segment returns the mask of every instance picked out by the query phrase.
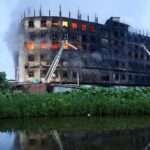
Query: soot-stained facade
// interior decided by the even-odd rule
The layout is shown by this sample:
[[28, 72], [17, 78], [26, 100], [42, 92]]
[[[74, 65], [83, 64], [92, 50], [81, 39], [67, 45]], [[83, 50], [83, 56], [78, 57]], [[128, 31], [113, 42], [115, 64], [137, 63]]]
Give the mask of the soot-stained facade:
[[80, 84], [103, 85], [116, 85], [139, 86], [150, 86], [150, 57], [146, 51], [138, 45], [144, 43], [147, 48], [150, 49], [150, 37], [142, 35], [139, 33], [133, 33], [129, 31], [129, 25], [124, 23], [120, 22], [120, 18], [116, 17], [112, 17], [107, 20], [105, 24], [98, 23], [98, 18], [96, 17], [94, 22], [86, 21], [82, 20], [79, 14], [78, 19], [74, 19], [70, 17], [40, 16], [26, 17], [22, 20], [21, 25], [23, 38], [21, 40], [20, 50], [18, 56], [18, 65], [16, 69], [16, 79], [21, 82], [32, 82], [36, 79], [43, 83], [46, 74], [61, 45], [61, 42], [64, 38], [68, 40], [69, 43], [77, 47], [77, 50], [72, 49], [72, 48], [65, 44], [63, 52], [60, 61], [54, 74], [51, 83], [68, 84], [77, 84], [78, 81]]

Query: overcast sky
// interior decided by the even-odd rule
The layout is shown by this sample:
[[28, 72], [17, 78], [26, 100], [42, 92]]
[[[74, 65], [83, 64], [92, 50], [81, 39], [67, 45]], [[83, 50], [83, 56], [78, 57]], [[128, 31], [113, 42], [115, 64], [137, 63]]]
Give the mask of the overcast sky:
[[150, 32], [150, 0], [0, 0], [0, 12], [1, 10], [0, 20], [0, 71], [5, 71], [8, 79], [14, 79], [14, 67], [12, 54], [10, 48], [8, 48], [6, 40], [6, 35], [7, 33], [7, 38], [14, 38], [8, 34], [15, 28], [15, 27], [19, 22], [24, 10], [26, 10], [26, 13], [27, 11], [30, 6], [30, 14], [33, 14], [33, 10], [35, 9], [37, 14], [37, 11], [40, 7], [41, 4], [42, 10], [44, 15], [48, 15], [49, 8], [51, 11], [51, 15], [58, 15], [58, 10], [60, 2], [61, 3], [64, 16], [68, 16], [69, 9], [72, 13], [72, 17], [76, 17], [77, 15], [77, 11], [79, 8], [82, 14], [84, 20], [85, 18], [86, 20], [88, 13], [90, 16], [90, 20], [93, 21], [96, 13], [99, 18], [99, 23], [104, 23], [109, 17], [114, 16], [121, 17], [123, 21], [131, 25], [136, 28]]

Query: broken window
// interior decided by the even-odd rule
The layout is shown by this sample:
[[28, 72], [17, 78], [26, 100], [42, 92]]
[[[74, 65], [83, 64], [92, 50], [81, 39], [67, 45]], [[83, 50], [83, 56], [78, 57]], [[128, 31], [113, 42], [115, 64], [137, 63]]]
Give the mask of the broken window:
[[40, 36], [42, 38], [46, 38], [47, 34], [47, 32], [45, 31], [41, 31]]
[[77, 78], [77, 72], [72, 72], [72, 76], [73, 78]]
[[68, 40], [68, 33], [63, 33], [63, 40]]
[[33, 71], [29, 71], [28, 74], [29, 77], [34, 77], [34, 71], [32, 70]]
[[47, 71], [45, 70], [41, 70], [40, 76], [42, 77], [40, 78], [45, 78]]
[[81, 28], [82, 26], [82, 31], [83, 31], [87, 30], [87, 25], [86, 24], [82, 24]]
[[95, 43], [96, 41], [96, 37], [94, 36], [90, 36], [90, 38], [91, 42]]
[[103, 39], [105, 38], [101, 39], [101, 47], [104, 48], [108, 48], [109, 44], [108, 46], [108, 39]]
[[72, 34], [72, 40], [77, 40], [78, 39], [78, 35], [76, 34]]
[[35, 49], [35, 45], [33, 41], [31, 41], [27, 42], [27, 46], [26, 44], [27, 49], [31, 50]]
[[102, 80], [105, 81], [109, 81], [109, 75], [105, 75], [107, 76], [102, 76]]
[[97, 51], [96, 50], [96, 47], [93, 45], [90, 46], [90, 51], [93, 52]]
[[95, 32], [95, 27], [94, 26], [90, 26], [90, 32]]
[[82, 35], [82, 42], [87, 42], [88, 40], [88, 36], [86, 35]]
[[65, 50], [69, 48], [70, 47], [66, 44], [64, 44], [64, 48]]
[[34, 55], [33, 54], [29, 54], [28, 57], [28, 61], [34, 61], [35, 59]]
[[128, 75], [128, 80], [131, 81], [132, 79], [132, 75]]
[[77, 29], [78, 28], [78, 24], [76, 23], [72, 23], [72, 29]]
[[114, 37], [117, 38], [118, 38], [119, 34], [118, 31], [115, 31], [114, 33]]
[[30, 40], [35, 40], [36, 35], [35, 34], [34, 32], [30, 32], [29, 35], [28, 35]]
[[126, 78], [125, 79], [125, 74], [121, 74], [121, 80], [125, 80]]
[[47, 56], [49, 56], [45, 53], [41, 54], [40, 57], [41, 61], [47, 61]]
[[58, 32], [56, 31], [51, 31], [51, 39], [55, 39], [53, 40], [57, 39], [58, 35]]
[[119, 46], [119, 41], [115, 40], [114, 43], [115, 46]]
[[115, 80], [119, 80], [119, 74], [117, 72], [115, 75]]
[[52, 43], [51, 48], [52, 49], [58, 49], [58, 43]]
[[64, 28], [68, 28], [68, 21], [62, 21], [62, 27]]
[[135, 58], [138, 58], [138, 53], [136, 53], [134, 54]]
[[46, 20], [41, 20], [41, 27], [46, 27], [47, 25], [46, 24]]
[[132, 57], [132, 52], [128, 52], [128, 57], [132, 58], [130, 57]]
[[47, 49], [48, 47], [48, 46], [47, 42], [41, 42], [40, 44], [40, 48], [43, 49]]
[[54, 27], [58, 26], [58, 22], [54, 20], [52, 22], [52, 27]]
[[115, 62], [115, 66], [118, 67], [119, 65], [119, 61], [117, 59]]
[[84, 44], [82, 46], [83, 51], [84, 50], [88, 50], [88, 46]]
[[68, 72], [67, 71], [63, 71], [63, 78], [68, 78]]
[[34, 22], [35, 21], [31, 20], [29, 21], [28, 22], [28, 27], [30, 28], [34, 28]]

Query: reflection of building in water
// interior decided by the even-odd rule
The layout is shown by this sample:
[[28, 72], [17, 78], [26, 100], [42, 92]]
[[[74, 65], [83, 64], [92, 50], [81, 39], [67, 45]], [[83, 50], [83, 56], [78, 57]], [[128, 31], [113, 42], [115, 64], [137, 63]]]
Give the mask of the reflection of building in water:
[[37, 133], [39, 134], [34, 133], [30, 134], [32, 133], [27, 133], [21, 132], [16, 135], [15, 143], [14, 144], [14, 149], [12, 150], [59, 150], [59, 148], [57, 144], [53, 138], [51, 134], [43, 134]]
[[[128, 130], [109, 131], [101, 132], [95, 132], [97, 131], [91, 132], [78, 132], [72, 131], [74, 132], [61, 132], [59, 135], [61, 138], [63, 144], [64, 150], [115, 150], [144, 150], [144, 148], [148, 147], [148, 145], [150, 141], [150, 128], [145, 128], [147, 129], [136, 129], [132, 131]], [[18, 133], [16, 136], [16, 140], [14, 144], [14, 149], [12, 150], [60, 150], [60, 148], [58, 144], [52, 135], [53, 134], [41, 134], [43, 133], [35, 134], [27, 133], [21, 132], [23, 133]]]

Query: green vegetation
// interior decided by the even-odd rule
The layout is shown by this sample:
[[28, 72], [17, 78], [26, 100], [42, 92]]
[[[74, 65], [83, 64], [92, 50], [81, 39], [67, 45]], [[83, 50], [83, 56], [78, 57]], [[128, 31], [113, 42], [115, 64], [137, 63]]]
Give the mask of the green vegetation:
[[69, 92], [53, 94], [38, 95], [26, 94], [13, 94], [9, 93], [5, 94], [0, 94], [0, 118], [26, 118], [39, 117], [60, 116], [86, 116], [89, 114], [92, 116], [117, 116], [122, 115], [126, 116], [137, 115], [150, 115], [150, 89], [141, 89], [129, 88], [125, 89], [115, 88], [101, 88], [96, 90], [84, 90]]
[[6, 74], [4, 72], [0, 72], [0, 92], [1, 92], [5, 93], [9, 91], [8, 84], [6, 78]]

